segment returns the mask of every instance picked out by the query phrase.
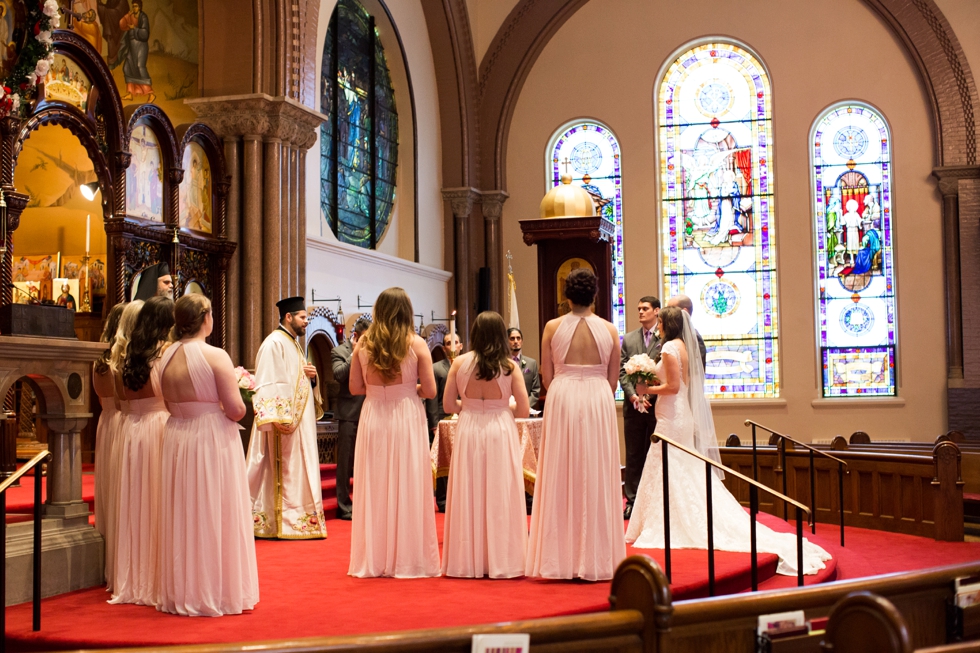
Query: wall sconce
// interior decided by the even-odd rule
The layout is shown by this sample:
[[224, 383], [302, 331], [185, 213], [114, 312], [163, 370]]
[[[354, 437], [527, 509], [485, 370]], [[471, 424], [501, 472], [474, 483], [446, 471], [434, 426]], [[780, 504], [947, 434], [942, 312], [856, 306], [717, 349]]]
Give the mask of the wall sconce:
[[99, 183], [100, 182], [96, 181], [80, 185], [80, 189], [81, 193], [86, 200], [90, 201], [94, 200], [96, 194], [99, 190]]

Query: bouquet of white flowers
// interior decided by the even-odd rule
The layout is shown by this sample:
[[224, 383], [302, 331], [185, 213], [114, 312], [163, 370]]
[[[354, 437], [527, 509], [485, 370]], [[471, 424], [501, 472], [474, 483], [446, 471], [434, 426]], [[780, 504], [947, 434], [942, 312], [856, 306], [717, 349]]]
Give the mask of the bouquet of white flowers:
[[[655, 362], [645, 353], [634, 355], [625, 363], [624, 368], [627, 378], [631, 384], [636, 385], [641, 382], [648, 385], [653, 385], [659, 383], [655, 373]], [[646, 413], [648, 409], [641, 403], [636, 407], [639, 412]], [[646, 394], [641, 397], [645, 398]]]

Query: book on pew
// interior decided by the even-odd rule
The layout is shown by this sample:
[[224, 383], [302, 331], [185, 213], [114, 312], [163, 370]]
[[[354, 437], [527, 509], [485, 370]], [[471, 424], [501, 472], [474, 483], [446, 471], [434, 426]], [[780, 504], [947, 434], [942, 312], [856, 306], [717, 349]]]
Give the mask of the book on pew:
[[757, 625], [757, 635], [770, 634], [771, 639], [774, 635], [779, 636], [785, 633], [791, 633], [796, 635], [809, 632], [809, 628], [802, 610], [787, 612], [764, 615], [759, 615]]
[[964, 608], [980, 604], [980, 576], [974, 576], [972, 577], [955, 579], [954, 586], [957, 607]]

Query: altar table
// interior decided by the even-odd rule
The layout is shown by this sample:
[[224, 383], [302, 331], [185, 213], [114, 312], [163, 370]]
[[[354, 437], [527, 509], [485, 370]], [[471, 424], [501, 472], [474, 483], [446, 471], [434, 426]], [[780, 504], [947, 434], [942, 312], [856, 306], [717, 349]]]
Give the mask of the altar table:
[[[521, 452], [521, 456], [525, 489], [527, 493], [533, 495], [543, 422], [541, 418], [516, 419]], [[458, 421], [446, 419], [439, 422], [430, 451], [434, 479], [448, 476], [450, 464], [452, 456]]]

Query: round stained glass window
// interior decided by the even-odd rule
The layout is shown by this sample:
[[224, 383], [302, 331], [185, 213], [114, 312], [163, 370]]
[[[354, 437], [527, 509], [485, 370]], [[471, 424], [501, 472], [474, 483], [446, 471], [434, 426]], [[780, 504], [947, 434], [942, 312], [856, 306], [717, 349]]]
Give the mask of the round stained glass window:
[[842, 329], [847, 333], [854, 336], [860, 336], [870, 332], [875, 322], [873, 312], [867, 307], [860, 303], [856, 303], [849, 306], [841, 312], [839, 321]]
[[596, 144], [587, 141], [578, 144], [573, 149], [570, 156], [570, 160], [574, 171], [581, 175], [590, 174], [599, 169], [603, 159], [601, 150]]
[[702, 87], [698, 95], [698, 103], [702, 112], [706, 115], [713, 116], [718, 116], [727, 111], [731, 103], [731, 94], [728, 88], [723, 84], [716, 82], [711, 82]]
[[867, 151], [868, 145], [868, 137], [865, 131], [859, 128], [852, 126], [846, 126], [837, 132], [834, 137], [833, 143], [835, 150], [842, 158], [849, 159], [855, 159], [860, 157]]
[[734, 284], [725, 280], [719, 280], [707, 285], [702, 293], [702, 303], [707, 312], [718, 317], [725, 317], [734, 313], [738, 308], [740, 301], [740, 293]]

